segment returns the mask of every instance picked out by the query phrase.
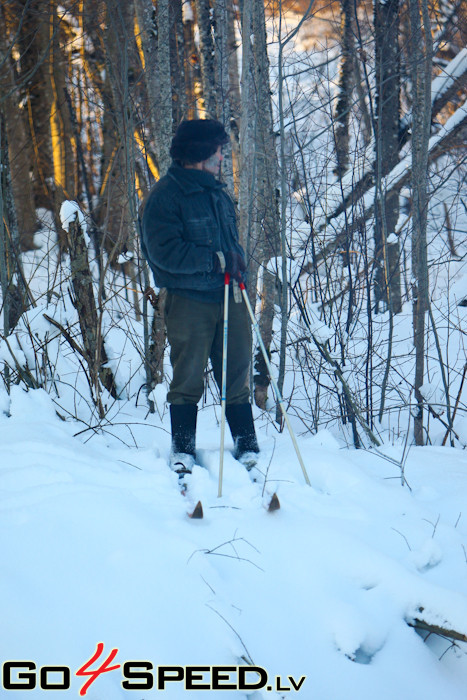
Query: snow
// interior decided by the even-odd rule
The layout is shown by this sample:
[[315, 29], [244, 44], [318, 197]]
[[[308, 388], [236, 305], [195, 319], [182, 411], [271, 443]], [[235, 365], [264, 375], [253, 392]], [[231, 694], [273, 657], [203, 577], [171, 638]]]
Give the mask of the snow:
[[446, 398], [444, 390], [440, 380], [439, 381], [433, 382], [425, 381], [419, 390], [421, 394], [429, 405], [435, 406], [437, 411], [442, 413], [446, 406]]
[[434, 136], [430, 138], [429, 147], [429, 151], [431, 151], [436, 143], [444, 137], [455, 127], [464, 120], [466, 119], [467, 115], [467, 103], [464, 102], [464, 104], [460, 106], [441, 128], [439, 132]]
[[60, 213], [60, 219], [64, 230], [69, 231], [70, 224], [77, 219], [85, 237], [86, 242], [89, 247], [90, 243], [90, 239], [87, 233], [87, 229], [86, 220], [84, 215], [77, 202], [70, 200], [66, 200], [61, 204]]
[[183, 21], [185, 23], [191, 21], [189, 22], [194, 22], [194, 15], [192, 7], [190, 3], [191, 2], [186, 2], [186, 1], [182, 3]]
[[467, 70], [467, 48], [464, 48], [452, 59], [440, 75], [436, 76], [432, 83], [431, 89], [432, 103], [433, 103], [440, 97], [454, 84], [455, 80], [461, 77]]
[[80, 225], [85, 231], [86, 224], [84, 215], [79, 206], [75, 201], [65, 200], [62, 204], [60, 210], [60, 219], [62, 223], [63, 230], [69, 231], [70, 224], [77, 219]]
[[[342, 183], [333, 183], [327, 188], [326, 195], [322, 202], [318, 201], [315, 204], [315, 211], [314, 226], [315, 230], [324, 229], [328, 213], [342, 203], [342, 195], [347, 196], [355, 184], [354, 180], [356, 171], [367, 172], [369, 160], [365, 157], [363, 161], [357, 162], [355, 168], [351, 168], [342, 179]], [[439, 143], [443, 139], [467, 117], [467, 102], [460, 106], [429, 140], [428, 152], [431, 152]], [[411, 167], [412, 155], [408, 154], [400, 161], [383, 180], [383, 189], [388, 190], [395, 186], [399, 180], [403, 178], [405, 174]], [[367, 211], [374, 207], [375, 188], [371, 186], [360, 200]], [[333, 220], [333, 225], [336, 231], [345, 226], [347, 213], [343, 212]], [[296, 193], [296, 201], [301, 201], [300, 193]], [[397, 239], [391, 238], [388, 242], [393, 243]]]
[[334, 336], [335, 332], [324, 323], [320, 316], [320, 304], [310, 304], [307, 307], [309, 320], [308, 327], [315, 339], [319, 342], [324, 344]]
[[130, 251], [125, 251], [127, 252], [122, 253], [118, 256], [117, 261], [120, 264], [125, 264], [125, 263], [130, 261], [134, 258], [134, 254]]
[[[433, 638], [427, 642], [407, 623], [421, 615], [427, 621], [467, 633], [467, 521], [464, 514], [467, 495], [467, 459], [464, 451], [445, 448], [411, 448], [404, 471], [411, 490], [400, 485], [398, 466], [372, 452], [343, 450], [327, 430], [298, 440], [313, 487], [305, 486], [288, 434], [277, 434], [263, 415], [256, 414], [262, 452], [260, 468], [268, 471], [268, 487], [277, 486], [282, 508], [272, 515], [263, 509], [261, 490], [226, 451], [223, 498], [217, 499], [218, 427], [212, 406], [201, 411], [197, 448], [204, 467], [194, 469], [192, 494], [203, 499], [205, 520], [193, 522], [186, 516], [186, 501], [177, 491], [175, 475], [168, 469], [169, 416], [146, 418], [146, 409], [124, 406], [134, 440], [130, 446], [128, 427], [74, 437], [78, 424], [58, 419], [53, 401], [45, 391], [12, 387], [10, 399], [1, 393], [0, 440], [2, 445], [1, 492], [3, 634], [0, 642], [3, 659], [33, 660], [37, 665], [68, 665], [71, 669], [71, 691], [55, 691], [56, 697], [76, 697], [85, 680], [74, 675], [103, 642], [102, 661], [117, 648], [116, 665], [135, 659], [159, 665], [245, 665], [243, 657], [282, 679], [307, 677], [297, 695], [325, 700], [464, 699], [467, 685], [467, 645]], [[86, 697], [112, 700], [133, 695], [122, 688], [122, 668], [100, 675], [89, 688]], [[281, 692], [258, 690], [254, 696], [243, 691], [209, 691], [209, 697], [282, 698]], [[190, 693], [180, 683], [171, 682], [164, 697], [177, 699]], [[387, 458], [397, 461], [402, 449], [386, 445]], [[133, 697], [157, 697], [155, 688]], [[38, 688], [27, 697], [44, 697]]]

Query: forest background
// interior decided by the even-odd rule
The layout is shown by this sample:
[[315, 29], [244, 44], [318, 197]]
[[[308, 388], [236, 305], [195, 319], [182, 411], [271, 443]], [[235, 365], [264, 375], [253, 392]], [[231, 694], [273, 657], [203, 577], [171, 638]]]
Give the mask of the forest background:
[[[466, 137], [467, 15], [465, 3], [427, 0], [273, 2], [214, 0], [63, 0], [1, 0], [0, 5], [0, 267], [1, 301], [0, 370], [6, 395], [15, 383], [27, 390], [43, 388], [52, 396], [59, 417], [81, 421], [85, 430], [97, 431], [118, 423], [120, 407], [129, 400], [157, 412], [170, 371], [165, 365], [164, 290], [147, 291], [152, 283], [139, 246], [139, 211], [149, 189], [170, 164], [169, 147], [174, 130], [183, 118], [210, 117], [222, 120], [230, 136], [221, 174], [237, 206], [240, 235], [248, 257], [249, 294], [291, 416], [302, 433], [329, 426], [347, 445], [377, 447], [387, 440], [462, 447], [467, 444], [465, 278], [467, 246]], [[260, 350], [254, 348], [252, 383], [256, 405], [283, 429]], [[205, 405], [219, 400], [208, 369]]]

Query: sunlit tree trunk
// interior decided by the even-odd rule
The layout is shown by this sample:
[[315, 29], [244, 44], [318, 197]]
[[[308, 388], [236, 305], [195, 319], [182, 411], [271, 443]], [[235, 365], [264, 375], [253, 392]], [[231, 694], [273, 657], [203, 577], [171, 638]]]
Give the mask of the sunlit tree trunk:
[[19, 64], [20, 68], [19, 80], [25, 83], [25, 108], [27, 112], [28, 130], [28, 137], [34, 151], [32, 184], [34, 191], [35, 205], [53, 210], [57, 229], [60, 230], [58, 213], [59, 205], [56, 198], [55, 175], [52, 140], [53, 97], [50, 76], [50, 29], [53, 7], [48, 0], [17, 0], [18, 13], [22, 18], [19, 28], [18, 40]]
[[33, 184], [36, 204], [52, 210], [61, 244], [65, 245], [59, 221], [59, 207], [65, 197], [74, 198], [77, 193], [77, 174], [70, 113], [65, 93], [66, 79], [66, 61], [62, 39], [66, 20], [64, 14], [60, 12], [56, 0], [17, 0], [16, 5], [21, 19], [18, 25], [19, 81], [26, 86], [25, 108], [28, 115], [29, 138], [34, 152]]
[[76, 158], [70, 110], [70, 105], [66, 98], [67, 84], [66, 76], [67, 68], [67, 59], [65, 55], [61, 39], [64, 35], [64, 19], [59, 14], [59, 10], [56, 0], [51, 0], [51, 10], [49, 20], [49, 37], [50, 47], [49, 70], [49, 78], [52, 95], [52, 103], [50, 117], [55, 188], [56, 192], [57, 204], [64, 199], [75, 199], [77, 195], [77, 175]]

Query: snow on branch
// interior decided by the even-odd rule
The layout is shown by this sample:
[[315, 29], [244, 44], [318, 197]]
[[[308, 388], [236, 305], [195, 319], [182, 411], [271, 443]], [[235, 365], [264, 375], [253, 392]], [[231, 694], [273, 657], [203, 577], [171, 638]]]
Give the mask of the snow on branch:
[[[449, 148], [453, 146], [457, 137], [462, 141], [464, 133], [467, 129], [467, 100], [456, 111], [441, 128], [430, 140], [428, 151], [429, 162], [433, 161]], [[386, 183], [385, 191], [387, 195], [394, 191], [399, 190], [410, 181], [412, 166], [410, 153], [395, 166], [385, 179]], [[344, 244], [347, 231], [345, 220], [339, 226], [339, 221], [345, 217], [341, 214], [336, 220], [337, 232], [335, 238], [319, 251], [316, 257], [316, 261], [323, 259], [330, 253]], [[361, 199], [363, 206], [363, 212], [361, 216], [353, 220], [353, 227], [361, 225], [373, 215], [374, 209], [374, 186], [367, 189], [361, 197], [357, 197], [351, 202], [354, 207], [357, 199]], [[307, 273], [310, 265], [303, 265], [301, 274]], [[317, 232], [324, 229], [326, 224], [322, 223], [320, 227], [315, 228]], [[327, 217], [326, 223], [335, 216]], [[341, 212], [347, 208], [342, 206]]]
[[62, 204], [60, 210], [60, 219], [64, 230], [68, 232], [71, 224], [73, 222], [77, 219], [80, 226], [83, 232], [86, 232], [86, 223], [84, 215], [77, 202], [70, 200], [65, 200]]
[[434, 78], [431, 89], [432, 105], [439, 101], [452, 87], [456, 88], [460, 81], [467, 76], [467, 48], [463, 48], [460, 52], [446, 67], [441, 74]]

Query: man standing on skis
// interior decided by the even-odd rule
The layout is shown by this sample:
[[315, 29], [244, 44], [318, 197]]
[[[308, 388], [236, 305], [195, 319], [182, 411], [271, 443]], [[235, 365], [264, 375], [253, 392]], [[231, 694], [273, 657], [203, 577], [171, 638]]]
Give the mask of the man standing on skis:
[[[229, 273], [232, 280], [241, 281], [246, 268], [245, 256], [239, 241], [234, 204], [218, 178], [222, 160], [222, 147], [229, 140], [222, 124], [214, 120], [195, 119], [181, 122], [175, 134], [170, 151], [173, 161], [166, 175], [157, 182], [147, 198], [142, 219], [142, 250], [153, 272], [156, 285], [167, 289], [165, 318], [173, 377], [167, 397], [170, 407], [172, 438], [171, 466], [180, 474], [190, 473], [195, 460], [197, 404], [203, 394], [204, 372], [210, 358], [216, 383], [221, 387], [224, 298], [224, 271]], [[226, 416], [235, 445], [234, 456], [249, 468], [253, 466], [258, 448], [252, 416], [249, 389], [249, 370], [251, 351], [251, 325], [244, 302], [236, 303], [230, 289], [227, 367]]]

